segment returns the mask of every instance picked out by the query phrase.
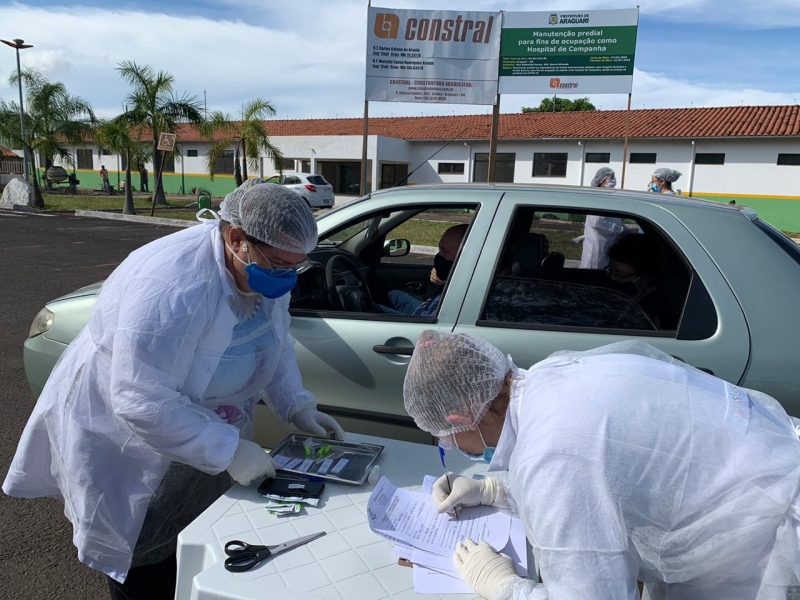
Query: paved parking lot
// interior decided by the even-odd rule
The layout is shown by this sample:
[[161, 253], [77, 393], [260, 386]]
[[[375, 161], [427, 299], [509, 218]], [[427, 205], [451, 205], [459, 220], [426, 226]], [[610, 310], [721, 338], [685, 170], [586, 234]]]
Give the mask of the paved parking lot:
[[[0, 211], [0, 275], [3, 291], [0, 297], [0, 400], [3, 408], [0, 429], [0, 478], [4, 479], [21, 433], [35, 403], [25, 379], [22, 358], [22, 346], [34, 316], [46, 302], [82, 286], [105, 278], [132, 250], [176, 230], [171, 228], [61, 216], [42, 216]], [[8, 599], [102, 599], [108, 597], [104, 578], [78, 562], [71, 540], [71, 526], [64, 516], [61, 503], [51, 499], [17, 500], [0, 494], [0, 597]]]

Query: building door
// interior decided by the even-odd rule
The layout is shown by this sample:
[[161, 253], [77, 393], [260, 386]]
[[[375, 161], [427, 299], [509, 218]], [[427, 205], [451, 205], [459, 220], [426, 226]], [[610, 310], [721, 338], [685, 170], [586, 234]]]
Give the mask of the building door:
[[382, 189], [394, 187], [398, 182], [403, 181], [402, 185], [406, 185], [408, 183], [405, 179], [408, 174], [408, 164], [386, 163], [381, 163], [381, 175], [380, 188]]

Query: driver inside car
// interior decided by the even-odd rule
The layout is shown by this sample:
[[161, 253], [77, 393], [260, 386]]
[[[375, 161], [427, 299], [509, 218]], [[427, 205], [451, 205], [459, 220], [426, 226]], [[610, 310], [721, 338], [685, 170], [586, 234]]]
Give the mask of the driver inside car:
[[428, 300], [424, 301], [408, 293], [398, 290], [391, 290], [388, 295], [392, 307], [375, 304], [375, 309], [378, 313], [394, 315], [401, 314], [411, 316], [434, 316], [438, 309], [444, 286], [452, 268], [459, 249], [468, 229], [469, 224], [461, 224], [449, 228], [443, 234], [439, 242], [439, 251], [434, 258], [434, 265], [430, 275], [430, 282], [435, 285], [440, 286], [437, 292]]

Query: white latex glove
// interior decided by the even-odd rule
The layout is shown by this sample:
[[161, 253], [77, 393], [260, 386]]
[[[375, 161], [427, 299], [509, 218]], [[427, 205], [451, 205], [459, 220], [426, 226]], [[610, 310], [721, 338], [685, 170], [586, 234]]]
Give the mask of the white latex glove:
[[433, 496], [438, 505], [438, 513], [451, 512], [455, 507], [462, 506], [467, 507], [481, 505], [491, 506], [496, 499], [498, 488], [497, 481], [490, 477], [480, 480], [476, 480], [466, 477], [450, 473], [448, 478], [452, 484], [452, 492], [449, 487], [447, 476], [440, 477], [433, 486]]
[[276, 464], [266, 451], [258, 444], [241, 438], [232, 460], [226, 469], [233, 479], [241, 485], [249, 486], [252, 481], [264, 477], [274, 477], [276, 472]]
[[468, 539], [457, 545], [454, 558], [457, 568], [462, 577], [473, 589], [476, 593], [490, 600], [493, 593], [498, 587], [509, 579], [518, 577], [513, 560], [507, 555], [498, 553], [485, 541], [476, 544], [473, 540]]
[[324, 437], [331, 431], [337, 440], [344, 440], [344, 431], [337, 421], [328, 415], [319, 411], [314, 408], [304, 408], [293, 414], [290, 420], [299, 430], [315, 435]]

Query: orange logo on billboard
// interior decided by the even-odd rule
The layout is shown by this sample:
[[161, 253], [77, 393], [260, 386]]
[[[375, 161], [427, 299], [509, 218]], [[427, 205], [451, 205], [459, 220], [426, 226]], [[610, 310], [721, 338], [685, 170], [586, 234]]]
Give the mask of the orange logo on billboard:
[[374, 33], [378, 38], [389, 39], [396, 39], [398, 36], [400, 24], [400, 19], [397, 15], [389, 13], [377, 13], [374, 26]]
[[557, 89], [561, 87], [561, 82], [560, 78], [551, 78], [550, 80], [549, 87], [553, 89]]

